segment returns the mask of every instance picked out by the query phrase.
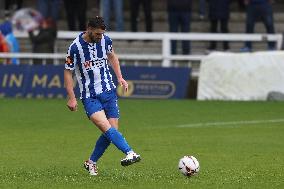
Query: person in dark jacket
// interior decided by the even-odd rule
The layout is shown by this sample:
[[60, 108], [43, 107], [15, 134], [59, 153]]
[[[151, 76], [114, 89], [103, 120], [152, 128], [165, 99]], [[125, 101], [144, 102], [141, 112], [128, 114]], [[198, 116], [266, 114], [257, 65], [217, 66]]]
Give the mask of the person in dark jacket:
[[139, 8], [141, 4], [143, 5], [143, 9], [145, 17], [145, 24], [146, 32], [152, 32], [152, 0], [130, 0], [130, 4], [131, 22], [131, 31], [133, 32], [137, 32], [137, 27], [139, 12]]
[[41, 23], [39, 30], [39, 32], [36, 36], [33, 31], [29, 31], [29, 36], [32, 43], [32, 49], [33, 53], [54, 53], [54, 46], [57, 35], [57, 31], [55, 23], [51, 18], [47, 18], [49, 19], [44, 19]]
[[203, 20], [205, 18], [206, 10], [206, 0], [199, 0], [199, 16], [200, 20]]
[[36, 53], [53, 53], [54, 51], [54, 45], [57, 34], [56, 27], [52, 19], [48, 18], [48, 19], [43, 20], [39, 29], [39, 32], [36, 36], [33, 31], [29, 31], [29, 36], [31, 41], [33, 45], [33, 52]]
[[[210, 28], [210, 32], [213, 33], [217, 33], [218, 23], [220, 23], [220, 27], [221, 33], [229, 33], [228, 26], [230, 11], [230, 6], [231, 0], [208, 0], [209, 6], [209, 12]], [[210, 43], [209, 50], [215, 50], [216, 48], [216, 43], [217, 42], [213, 41], [211, 42]], [[223, 48], [224, 50], [228, 50], [229, 49], [229, 45], [228, 42], [224, 41], [223, 44]]]
[[37, 0], [37, 9], [45, 19], [49, 18], [51, 17], [55, 23], [58, 19], [60, 12], [60, 10], [62, 2], [61, 0]]
[[245, 11], [245, 4], [244, 0], [238, 0], [239, 9], [243, 11], [244, 9]]
[[[266, 28], [267, 32], [267, 33], [271, 34], [275, 33], [274, 24], [273, 14], [272, 5], [273, 0], [245, 0], [245, 3], [247, 6], [246, 29], [246, 33], [254, 33], [254, 28], [255, 22], [259, 19], [263, 22]], [[252, 51], [252, 43], [248, 41], [245, 43], [245, 47], [240, 50], [244, 52], [248, 52]], [[274, 50], [275, 48], [275, 43], [273, 42], [268, 42], [268, 49], [270, 50]]]
[[64, 4], [66, 13], [68, 28], [70, 31], [84, 31], [86, 28], [86, 15], [88, 6], [87, 4], [87, 0], [64, 0]]
[[[192, 0], [167, 0], [167, 5], [169, 24], [169, 28], [170, 32], [178, 32], [180, 28], [180, 31], [186, 33], [190, 32], [191, 13], [192, 5]], [[182, 54], [190, 54], [190, 42], [188, 41], [182, 41]], [[177, 44], [176, 40], [173, 40], [171, 44], [171, 53], [173, 54], [177, 54]]]
[[23, 0], [5, 0], [4, 3], [4, 15], [7, 17], [9, 17], [13, 11], [14, 12], [16, 10], [18, 10], [22, 8]]

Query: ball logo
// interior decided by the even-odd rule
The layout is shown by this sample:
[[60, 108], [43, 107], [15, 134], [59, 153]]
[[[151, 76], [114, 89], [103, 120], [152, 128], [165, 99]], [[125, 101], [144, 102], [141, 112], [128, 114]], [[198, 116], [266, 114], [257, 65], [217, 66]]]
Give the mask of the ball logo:
[[128, 92], [124, 91], [123, 87], [119, 86], [117, 88], [117, 92], [118, 96], [122, 97], [137, 98], [169, 98], [173, 96], [176, 90], [175, 84], [173, 82], [169, 81], [165, 81], [147, 80], [130, 80], [132, 81], [128, 81]]

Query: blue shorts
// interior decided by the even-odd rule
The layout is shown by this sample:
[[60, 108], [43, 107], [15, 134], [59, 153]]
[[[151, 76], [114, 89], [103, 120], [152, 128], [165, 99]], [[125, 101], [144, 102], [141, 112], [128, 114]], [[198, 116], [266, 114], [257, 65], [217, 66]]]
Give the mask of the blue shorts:
[[117, 102], [117, 97], [115, 89], [110, 91], [107, 91], [100, 94], [94, 97], [82, 99], [82, 102], [84, 106], [85, 111], [88, 117], [90, 118], [90, 116], [94, 113], [99, 111], [104, 110], [107, 118], [119, 118], [119, 108]]

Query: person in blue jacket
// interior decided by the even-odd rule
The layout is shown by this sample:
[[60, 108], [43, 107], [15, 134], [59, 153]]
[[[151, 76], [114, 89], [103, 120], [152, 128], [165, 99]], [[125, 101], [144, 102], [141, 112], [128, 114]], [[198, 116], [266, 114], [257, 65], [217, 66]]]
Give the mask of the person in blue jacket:
[[[250, 33], [248, 34], [254, 33], [254, 28], [255, 22], [259, 20], [260, 19], [264, 24], [268, 34], [273, 34], [275, 33], [274, 24], [273, 14], [272, 5], [273, 0], [245, 0], [245, 3], [247, 7], [246, 10], [246, 16], [247, 14], [246, 21], [246, 33]], [[252, 43], [248, 41], [245, 43], [245, 47], [240, 50], [244, 52], [248, 52], [252, 51]], [[275, 43], [273, 42], [268, 42], [268, 50], [274, 50], [275, 48]]]
[[[11, 53], [17, 53], [21, 50], [20, 49], [18, 41], [14, 35], [12, 29], [12, 24], [10, 20], [6, 20], [0, 25], [0, 29], [1, 33], [5, 36], [5, 39], [9, 45], [9, 49]], [[12, 64], [14, 64], [18, 65], [20, 63], [18, 58], [12, 58], [11, 61]]]
[[[167, 0], [167, 8], [168, 14], [169, 28], [170, 32], [180, 32], [189, 33], [190, 31], [191, 16], [192, 10], [192, 0]], [[186, 55], [191, 53], [190, 44], [191, 43], [187, 40], [183, 40], [182, 43], [182, 54]], [[173, 54], [177, 54], [177, 42], [176, 40], [172, 40], [171, 45], [171, 53]]]

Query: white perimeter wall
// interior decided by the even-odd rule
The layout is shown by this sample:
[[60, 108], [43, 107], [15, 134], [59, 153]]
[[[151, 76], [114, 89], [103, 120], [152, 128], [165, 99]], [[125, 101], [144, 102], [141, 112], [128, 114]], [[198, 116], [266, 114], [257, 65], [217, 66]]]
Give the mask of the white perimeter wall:
[[197, 96], [198, 100], [266, 100], [268, 93], [272, 91], [284, 92], [284, 51], [275, 51], [273, 52], [241, 53], [221, 53], [217, 52], [209, 55], [202, 60], [200, 70], [198, 85], [198, 94]]

